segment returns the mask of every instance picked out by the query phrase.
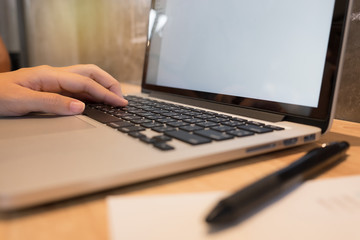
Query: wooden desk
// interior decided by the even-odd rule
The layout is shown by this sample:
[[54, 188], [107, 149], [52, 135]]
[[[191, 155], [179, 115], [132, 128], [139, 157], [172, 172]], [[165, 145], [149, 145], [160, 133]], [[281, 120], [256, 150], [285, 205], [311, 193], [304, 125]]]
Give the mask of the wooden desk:
[[[326, 178], [360, 174], [360, 123], [335, 120], [331, 131], [323, 136], [319, 142], [303, 146], [237, 161], [164, 178], [144, 183], [66, 201], [23, 211], [0, 217], [0, 240], [14, 240], [22, 239], [31, 240], [35, 239], [54, 240], [58, 239], [75, 240], [85, 239], [90, 240], [108, 239], [107, 211], [105, 197], [112, 194], [131, 195], [161, 194], [229, 190], [234, 190], [251, 182], [290, 163], [321, 143], [339, 140], [346, 140], [351, 144], [347, 159], [318, 178]], [[124, 93], [138, 91], [140, 87], [133, 85], [123, 84]]]

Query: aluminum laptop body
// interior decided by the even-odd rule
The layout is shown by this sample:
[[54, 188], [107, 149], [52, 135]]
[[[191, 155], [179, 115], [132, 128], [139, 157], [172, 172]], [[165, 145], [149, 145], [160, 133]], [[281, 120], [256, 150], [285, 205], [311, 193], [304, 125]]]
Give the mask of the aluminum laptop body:
[[[202, 1], [180, 0], [153, 0], [149, 13], [149, 28], [141, 93], [136, 96], [164, 103], [177, 104], [185, 108], [200, 112], [205, 111], [232, 119], [244, 119], [248, 122], [260, 123], [264, 126], [275, 126], [282, 130], [219, 141], [213, 140], [205, 144], [193, 145], [174, 138], [167, 143], [175, 149], [166, 151], [153, 146], [85, 115], [63, 117], [44, 114], [31, 114], [25, 117], [0, 118], [0, 211], [6, 211], [20, 209], [62, 199], [130, 184], [264, 153], [316, 141], [329, 129], [334, 111], [345, 43], [351, 1], [329, 0], [314, 1], [310, 0], [296, 1], [281, 0], [256, 2], [233, 0], [220, 1], [216, 0]], [[146, 134], [159, 134], [153, 130], [145, 129]]]

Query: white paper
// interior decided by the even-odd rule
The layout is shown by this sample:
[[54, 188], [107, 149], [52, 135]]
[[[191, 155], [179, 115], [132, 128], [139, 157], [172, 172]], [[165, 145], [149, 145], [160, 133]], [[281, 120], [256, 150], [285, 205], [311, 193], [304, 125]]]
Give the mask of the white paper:
[[279, 240], [284, 239], [320, 239], [333, 240], [344, 239], [349, 240], [360, 239], [359, 225], [360, 221], [360, 176], [312, 181], [307, 182], [247, 220], [233, 226], [215, 232], [206, 224], [204, 220], [209, 211], [213, 208], [217, 201], [228, 194], [221, 192], [142, 196], [115, 196], [107, 198], [108, 204], [110, 235], [113, 240], [128, 239], [173, 239], [194, 239], [198, 240], [205, 239], [275, 239]]

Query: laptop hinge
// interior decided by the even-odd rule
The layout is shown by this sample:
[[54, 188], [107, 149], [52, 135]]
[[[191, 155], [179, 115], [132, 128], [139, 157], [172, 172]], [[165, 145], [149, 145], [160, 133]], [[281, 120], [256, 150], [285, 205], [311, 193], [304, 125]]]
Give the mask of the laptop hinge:
[[277, 114], [266, 112], [250, 109], [229, 105], [225, 104], [217, 103], [210, 101], [205, 100], [201, 100], [189, 97], [185, 97], [171, 94], [156, 92], [151, 91], [149, 94], [150, 97], [158, 98], [170, 101], [178, 102], [179, 103], [208, 109], [236, 115], [248, 117], [257, 119], [272, 122], [278, 122], [283, 120], [285, 116], [280, 114]]

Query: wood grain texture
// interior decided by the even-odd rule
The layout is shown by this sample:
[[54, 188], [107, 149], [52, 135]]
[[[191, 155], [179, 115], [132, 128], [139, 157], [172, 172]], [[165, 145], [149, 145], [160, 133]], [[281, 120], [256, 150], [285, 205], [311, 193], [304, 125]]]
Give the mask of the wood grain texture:
[[[189, 172], [130, 186], [82, 197], [10, 214], [0, 216], [0, 239], [13, 240], [33, 239], [46, 240], [96, 239], [109, 239], [105, 197], [109, 195], [146, 195], [214, 191], [232, 191], [243, 186], [285, 166], [294, 161], [312, 148], [326, 142], [345, 140], [351, 144], [346, 160], [342, 162], [317, 178], [326, 178], [360, 174], [360, 164], [358, 160], [360, 156], [360, 124], [341, 120], [335, 120], [330, 132], [323, 136], [319, 142], [281, 151], [231, 162], [212, 167]], [[124, 93], [139, 91], [139, 85], [123, 84]]]

